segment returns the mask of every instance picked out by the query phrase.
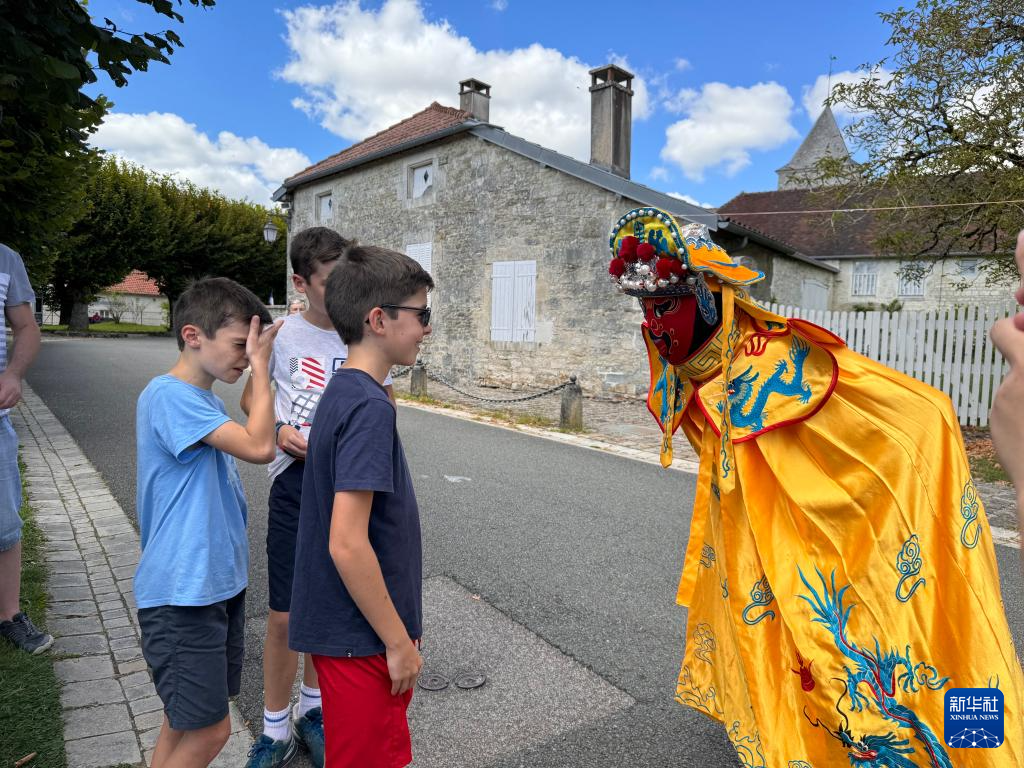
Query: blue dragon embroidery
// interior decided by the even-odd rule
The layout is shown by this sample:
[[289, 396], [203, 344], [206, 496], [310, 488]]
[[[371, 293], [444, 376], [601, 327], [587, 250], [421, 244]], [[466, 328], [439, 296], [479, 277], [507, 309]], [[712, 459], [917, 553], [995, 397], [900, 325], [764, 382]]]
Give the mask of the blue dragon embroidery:
[[[965, 521], [960, 535], [961, 543], [968, 548], [975, 548], [980, 536], [980, 524], [978, 520], [980, 505], [976, 489], [972, 480], [969, 479], [965, 485], [961, 500], [961, 514]], [[971, 529], [972, 524], [978, 526]]]
[[743, 621], [747, 624], [752, 626], [767, 618], [773, 621], [776, 616], [775, 612], [771, 610], [767, 610], [761, 613], [752, 619], [748, 617], [748, 612], [752, 611], [760, 607], [768, 606], [775, 600], [773, 592], [766, 576], [764, 576], [756, 582], [750, 592], [751, 601], [743, 610], [742, 615]]
[[[912, 663], [909, 644], [902, 655], [893, 649], [883, 653], [876, 637], [873, 651], [863, 649], [847, 637], [848, 619], [854, 605], [844, 607], [843, 598], [850, 585], [837, 590], [833, 570], [830, 585], [821, 571], [815, 568], [821, 583], [822, 596], [810, 583], [799, 568], [799, 575], [811, 596], [800, 595], [812, 608], [815, 623], [823, 624], [831, 633], [839, 651], [853, 662], [853, 668], [846, 667], [847, 679], [845, 683], [853, 711], [875, 708], [881, 717], [911, 731], [927, 755], [929, 768], [954, 768], [942, 743], [916, 713], [897, 699], [897, 683], [904, 692], [916, 692], [920, 686], [934, 691], [941, 690], [950, 678], [939, 678], [937, 670], [924, 662]], [[904, 757], [915, 752], [909, 740], [900, 740], [895, 733], [867, 736], [855, 741], [847, 729], [840, 729], [835, 735], [848, 748], [851, 765], [857, 768], [879, 768], [884, 765], [899, 768], [917, 768], [917, 764]]]
[[909, 601], [917, 589], [926, 583], [925, 578], [918, 578], [908, 590], [904, 591], [904, 586], [906, 582], [919, 574], [923, 566], [920, 544], [917, 535], [913, 533], [904, 543], [897, 557], [897, 568], [901, 575], [895, 591], [897, 599], [904, 603]]
[[[769, 397], [773, 394], [798, 397], [803, 404], [809, 402], [812, 396], [811, 387], [804, 383], [803, 377], [806, 360], [810, 352], [810, 344], [793, 335], [789, 353], [789, 357], [793, 364], [793, 370], [789, 371], [789, 365], [784, 359], [777, 362], [774, 372], [763, 383], [754, 397], [755, 385], [761, 373], [752, 373], [753, 366], [749, 366], [729, 382], [729, 395], [731, 424], [756, 432], [764, 428], [765, 408]], [[719, 404], [720, 413], [723, 405]]]

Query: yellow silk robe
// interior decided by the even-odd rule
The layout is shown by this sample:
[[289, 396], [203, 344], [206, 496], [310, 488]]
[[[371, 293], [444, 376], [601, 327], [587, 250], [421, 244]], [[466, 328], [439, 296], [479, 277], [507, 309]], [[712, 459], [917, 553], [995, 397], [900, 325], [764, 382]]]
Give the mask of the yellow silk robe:
[[[948, 398], [932, 388], [849, 350], [838, 337], [813, 325], [772, 315], [749, 302], [724, 309], [723, 331], [682, 366], [670, 366], [647, 338], [653, 378], [648, 406], [665, 429], [669, 457], [672, 432], [680, 425], [701, 459], [692, 526], [677, 601], [689, 608], [685, 654], [676, 691], [676, 700], [722, 722], [743, 765], [775, 768], [1024, 766], [1024, 682], [1004, 614], [990, 529], [970, 475], [956, 416]], [[1005, 742], [995, 749], [953, 749], [943, 743], [944, 691], [950, 688], [999, 686], [1005, 697]]]

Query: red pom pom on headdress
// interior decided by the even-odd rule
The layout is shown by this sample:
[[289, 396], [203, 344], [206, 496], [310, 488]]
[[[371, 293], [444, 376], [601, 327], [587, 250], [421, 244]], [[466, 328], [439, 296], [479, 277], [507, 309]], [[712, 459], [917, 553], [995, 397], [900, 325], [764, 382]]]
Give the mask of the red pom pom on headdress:
[[621, 258], [614, 258], [610, 262], [608, 270], [611, 275], [619, 279], [623, 274], [625, 270], [625, 261]]
[[654, 258], [656, 254], [655, 247], [650, 243], [640, 243], [636, 249], [637, 258], [640, 260], [647, 261]]
[[657, 260], [656, 269], [659, 278], [667, 280], [676, 268], [676, 266], [680, 264], [679, 260], [666, 257], [663, 257]]
[[636, 237], [632, 236], [626, 236], [621, 239], [619, 253], [619, 257], [626, 261], [637, 261], [637, 249], [638, 241]]

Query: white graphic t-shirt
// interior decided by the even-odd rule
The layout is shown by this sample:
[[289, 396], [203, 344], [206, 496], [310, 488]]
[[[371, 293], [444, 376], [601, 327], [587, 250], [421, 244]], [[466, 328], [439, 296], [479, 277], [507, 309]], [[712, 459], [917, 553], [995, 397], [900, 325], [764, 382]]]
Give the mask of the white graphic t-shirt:
[[[347, 360], [347, 347], [334, 329], [321, 329], [305, 320], [302, 314], [295, 314], [286, 317], [274, 341], [274, 348], [270, 366], [271, 377], [276, 385], [275, 404], [276, 420], [294, 426], [307, 440], [317, 405], [331, 376]], [[268, 466], [268, 474], [273, 480], [296, 459], [278, 447], [275, 458]], [[384, 382], [388, 386], [392, 381], [390, 375]]]

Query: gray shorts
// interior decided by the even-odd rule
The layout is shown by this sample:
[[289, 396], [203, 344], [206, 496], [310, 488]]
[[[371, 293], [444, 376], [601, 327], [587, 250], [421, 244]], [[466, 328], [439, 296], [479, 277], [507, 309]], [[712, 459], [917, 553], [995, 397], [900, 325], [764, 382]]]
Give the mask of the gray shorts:
[[21, 540], [22, 521], [20, 515], [22, 496], [20, 474], [17, 460], [18, 454], [18, 439], [8, 416], [5, 412], [0, 418], [0, 552], [9, 550]]
[[144, 658], [152, 670], [154, 683], [170, 725], [174, 730], [195, 730], [216, 724], [228, 715], [228, 700], [239, 693], [244, 650], [244, 615], [245, 589], [237, 595], [209, 606], [161, 606], [140, 609], [138, 613]]

